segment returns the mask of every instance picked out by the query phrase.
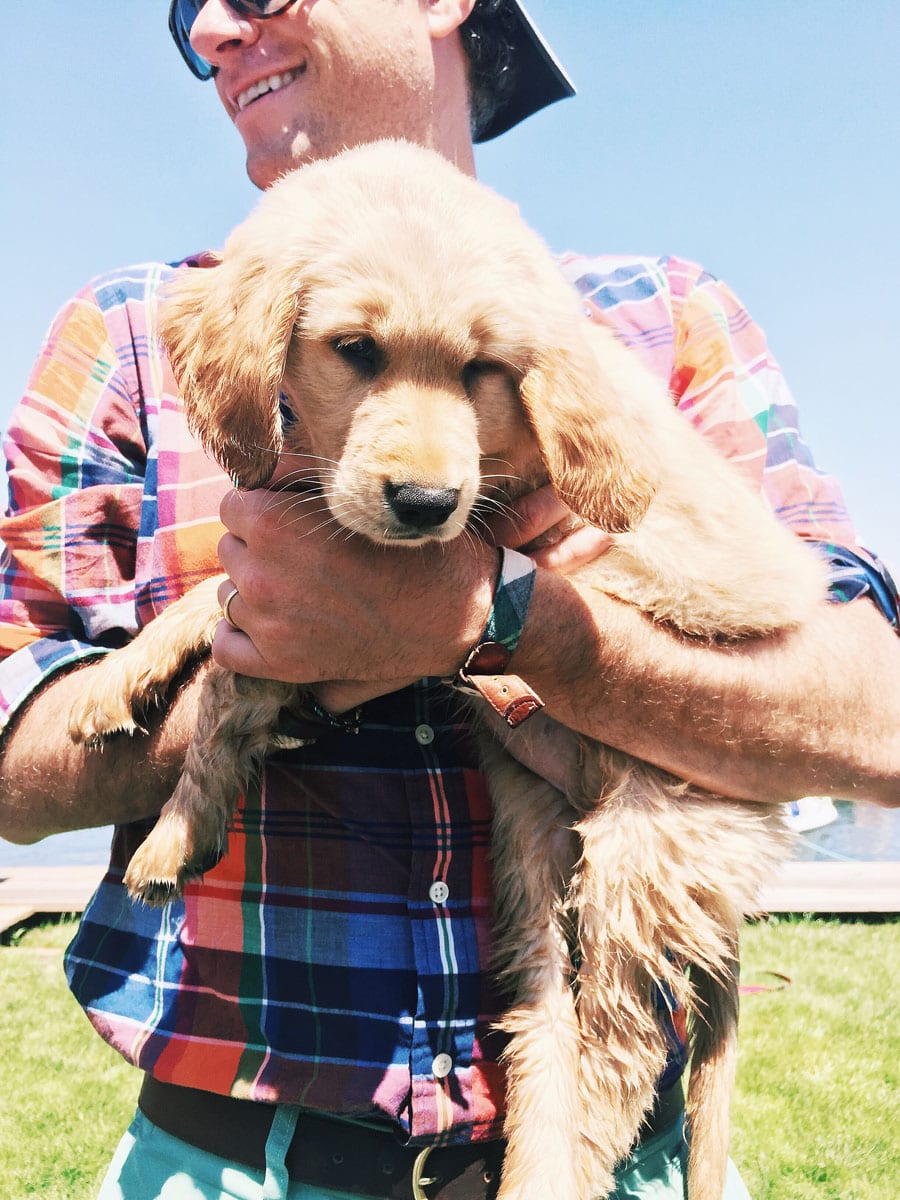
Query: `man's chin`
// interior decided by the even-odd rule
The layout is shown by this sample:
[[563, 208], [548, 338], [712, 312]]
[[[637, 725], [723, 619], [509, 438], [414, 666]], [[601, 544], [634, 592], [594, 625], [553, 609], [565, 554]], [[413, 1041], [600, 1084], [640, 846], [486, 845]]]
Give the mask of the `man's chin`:
[[246, 171], [249, 179], [259, 190], [265, 190], [284, 174], [294, 167], [301, 165], [301, 163], [288, 160], [256, 156], [248, 152], [246, 160]]
[[246, 160], [246, 172], [251, 182], [263, 191], [285, 174], [310, 162], [330, 156], [334, 151], [329, 147], [319, 146], [304, 132], [296, 133], [290, 144], [268, 150], [247, 145]]

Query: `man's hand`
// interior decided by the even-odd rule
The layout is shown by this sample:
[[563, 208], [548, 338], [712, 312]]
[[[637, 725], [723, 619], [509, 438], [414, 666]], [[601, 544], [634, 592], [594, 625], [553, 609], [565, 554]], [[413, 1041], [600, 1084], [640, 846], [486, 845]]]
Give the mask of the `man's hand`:
[[350, 536], [332, 520], [319, 494], [262, 491], [227, 493], [219, 510], [227, 531], [218, 545], [221, 563], [232, 583], [221, 585], [220, 602], [235, 586], [239, 591], [228, 607], [232, 623], [220, 622], [212, 651], [219, 665], [253, 676], [307, 684], [363, 680], [370, 697], [427, 674], [452, 674], [482, 631], [489, 611], [497, 572], [497, 550], [472, 538], [414, 548], [376, 546], [361, 537]]
[[[227, 530], [219, 545], [220, 562], [230, 578], [219, 591], [220, 604], [237, 588], [229, 607], [232, 623], [220, 622], [212, 652], [219, 665], [253, 676], [311, 685], [325, 708], [340, 713], [373, 697], [402, 687], [425, 675], [451, 675], [484, 629], [497, 577], [496, 550], [471, 536], [418, 548], [374, 546], [362, 538], [350, 536], [334, 522], [317, 492], [262, 491], [226, 494], [219, 512]], [[541, 565], [563, 573], [593, 559], [610, 545], [610, 536], [576, 521], [548, 486], [518, 500], [510, 513], [488, 522], [493, 544], [526, 549]]]
[[487, 524], [495, 545], [508, 547], [529, 554], [540, 567], [564, 574], [593, 561], [612, 545], [612, 535], [582, 522], [558, 497], [549, 484], [525, 495], [512, 505], [508, 513], [491, 517]]

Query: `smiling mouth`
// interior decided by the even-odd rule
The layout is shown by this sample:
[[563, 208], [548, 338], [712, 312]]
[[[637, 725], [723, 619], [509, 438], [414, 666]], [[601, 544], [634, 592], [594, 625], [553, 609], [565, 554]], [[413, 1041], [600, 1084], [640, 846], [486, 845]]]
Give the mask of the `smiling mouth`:
[[235, 100], [235, 105], [239, 113], [261, 96], [280, 90], [301, 76], [306, 68], [304, 64], [299, 67], [286, 72], [274, 74], [253, 84], [238, 95]]

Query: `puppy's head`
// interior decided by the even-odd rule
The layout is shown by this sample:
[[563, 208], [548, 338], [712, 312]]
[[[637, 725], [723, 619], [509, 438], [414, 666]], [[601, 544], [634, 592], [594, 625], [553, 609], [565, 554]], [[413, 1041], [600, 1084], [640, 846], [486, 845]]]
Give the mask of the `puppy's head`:
[[[592, 523], [617, 531], [637, 523], [652, 496], [646, 414], [632, 394], [649, 386], [632, 356], [587, 321], [544, 247], [508, 203], [462, 175], [435, 154], [401, 143], [377, 143], [291, 173], [269, 190], [252, 216], [229, 238], [217, 267], [183, 271], [169, 287], [160, 328], [183, 393], [190, 425], [241, 487], [266, 483], [282, 450], [301, 452], [338, 523], [378, 541], [418, 542], [456, 536], [465, 526], [487, 475], [499, 475], [514, 491], [548, 478], [569, 506]], [[278, 404], [284, 394], [297, 418], [285, 447]]]

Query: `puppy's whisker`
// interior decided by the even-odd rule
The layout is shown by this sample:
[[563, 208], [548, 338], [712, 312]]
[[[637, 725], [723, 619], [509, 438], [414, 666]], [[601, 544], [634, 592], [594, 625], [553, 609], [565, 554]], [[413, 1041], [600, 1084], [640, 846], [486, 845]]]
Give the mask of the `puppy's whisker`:
[[311, 492], [298, 492], [290, 493], [285, 497], [285, 501], [283, 507], [285, 511], [290, 511], [296, 507], [318, 503], [324, 503], [325, 499], [324, 494], [320, 491]]
[[279, 490], [294, 487], [323, 487], [324, 480], [330, 478], [333, 473], [333, 469], [329, 464], [324, 465], [292, 470], [287, 473], [284, 478], [279, 480], [277, 486]]
[[295, 492], [287, 493], [282, 500], [278, 501], [284, 511], [289, 512], [299, 507], [314, 504], [322, 504], [326, 503], [325, 497], [322, 491], [318, 491]]
[[329, 511], [329, 515], [306, 534], [303, 536], [311, 536], [333, 525], [333, 533], [329, 536], [335, 536], [345, 527], [339, 523]]
[[340, 523], [337, 523], [335, 529], [328, 537], [328, 541], [338, 540], [343, 533], [343, 540], [348, 541], [357, 535], [355, 531], [346, 527]]
[[284, 513], [278, 523], [279, 529], [285, 529], [297, 524], [302, 520], [306, 518], [315, 518], [330, 511], [325, 507], [303, 512]]
[[482, 485], [486, 485], [505, 492], [510, 492], [515, 484], [521, 494], [527, 491], [533, 486], [530, 481], [521, 476], [510, 471], [493, 472], [482, 472], [480, 478]]
[[[323, 498], [319, 492], [308, 496], [300, 496], [281, 506], [282, 524], [285, 518], [292, 518], [298, 515], [297, 510], [306, 505], [318, 504], [320, 507], [323, 503]], [[270, 511], [277, 506], [275, 501], [266, 507], [266, 512]], [[310, 511], [317, 511], [315, 508]]]
[[486, 510], [504, 515], [511, 520], [520, 520], [515, 510], [501, 495], [480, 493], [472, 510], [482, 513]]
[[[299, 496], [291, 503], [285, 506], [279, 522], [279, 527], [284, 528], [297, 523], [302, 520], [322, 516], [326, 516], [325, 524], [334, 517], [328, 504], [321, 492], [314, 495], [303, 497]], [[322, 528], [320, 524], [317, 528]]]
[[281, 507], [288, 507], [296, 503], [306, 503], [316, 500], [321, 500], [323, 495], [322, 489], [318, 487], [305, 487], [301, 488], [292, 488], [284, 490], [278, 490], [273, 497], [272, 504]]
[[479, 542], [481, 541], [467, 525], [462, 531], [460, 536], [471, 551], [475, 553]]
[[480, 501], [473, 510], [470, 522], [479, 521], [486, 529], [490, 525], [489, 519], [492, 515], [501, 517], [509, 523], [515, 531], [523, 524], [522, 517], [515, 510], [502, 502], [487, 498]]
[[286, 490], [299, 484], [305, 486], [319, 486], [324, 469], [317, 467], [298, 468], [287, 473], [285, 477], [278, 480], [275, 490]]
[[478, 515], [473, 514], [460, 536], [465, 537], [473, 549], [476, 542], [489, 540], [481, 535], [489, 533], [489, 527], [486, 521]]
[[288, 448], [283, 448], [281, 455], [282, 458], [289, 458], [306, 459], [312, 462], [319, 463], [326, 463], [333, 466], [337, 464], [338, 460], [325, 456], [306, 451], [296, 450], [292, 450]]
[[288, 459], [307, 459], [310, 465], [304, 466], [299, 465], [290, 470], [271, 490], [283, 492], [299, 485], [310, 485], [316, 488], [321, 488], [323, 484], [323, 477], [327, 477], [338, 464], [338, 461], [324, 456], [298, 451], [283, 450], [281, 456], [282, 464]]
[[495, 473], [481, 473], [482, 484], [492, 480], [497, 480], [502, 481], [500, 485], [494, 484], [495, 487], [502, 486], [504, 491], [508, 491], [511, 484], [521, 484], [523, 491], [527, 486], [526, 481], [520, 476], [512, 474], [508, 472], [499, 472]]

